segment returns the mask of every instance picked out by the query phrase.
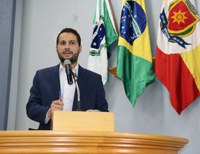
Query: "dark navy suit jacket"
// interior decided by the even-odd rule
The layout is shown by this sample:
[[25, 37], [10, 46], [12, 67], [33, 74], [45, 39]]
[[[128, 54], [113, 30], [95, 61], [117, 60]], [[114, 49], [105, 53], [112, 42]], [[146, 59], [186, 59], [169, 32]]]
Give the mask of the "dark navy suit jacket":
[[[59, 65], [58, 65], [51, 67], [47, 68], [37, 71], [35, 75], [33, 80], [33, 84], [30, 90], [30, 95], [26, 108], [27, 114], [29, 118], [40, 123], [39, 128], [37, 129], [44, 130], [49, 130], [51, 125], [51, 119], [46, 125], [44, 122], [46, 115], [46, 114], [49, 109], [52, 102], [52, 101], [60, 99], [59, 98], [60, 89], [59, 72]], [[78, 79], [78, 83], [80, 91], [80, 97], [81, 107], [82, 111], [85, 111], [89, 109], [97, 109], [101, 111], [108, 111], [108, 104], [105, 98], [105, 93], [103, 85], [101, 80], [101, 76], [84, 68], [79, 65]], [[77, 109], [77, 92], [75, 92], [74, 100], [72, 109], [73, 111]]]

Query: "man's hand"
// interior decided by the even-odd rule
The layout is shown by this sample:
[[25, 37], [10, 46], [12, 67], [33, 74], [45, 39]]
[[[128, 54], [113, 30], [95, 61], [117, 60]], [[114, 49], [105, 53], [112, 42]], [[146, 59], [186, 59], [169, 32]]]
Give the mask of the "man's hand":
[[51, 118], [53, 114], [54, 111], [59, 111], [63, 110], [64, 103], [63, 103], [62, 99], [58, 99], [60, 100], [56, 100], [52, 102], [50, 108], [48, 112], [48, 117]]

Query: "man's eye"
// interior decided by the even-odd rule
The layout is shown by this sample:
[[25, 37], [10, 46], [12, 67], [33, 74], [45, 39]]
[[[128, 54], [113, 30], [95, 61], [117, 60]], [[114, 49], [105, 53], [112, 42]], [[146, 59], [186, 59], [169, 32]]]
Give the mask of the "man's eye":
[[61, 45], [65, 45], [67, 43], [63, 42], [58, 43]]
[[74, 45], [76, 44], [76, 41], [70, 41], [69, 44]]

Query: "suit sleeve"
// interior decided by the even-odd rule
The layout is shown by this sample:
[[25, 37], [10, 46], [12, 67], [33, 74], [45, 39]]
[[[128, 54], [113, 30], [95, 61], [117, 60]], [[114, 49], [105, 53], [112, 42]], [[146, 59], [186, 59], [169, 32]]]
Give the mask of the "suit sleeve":
[[100, 109], [98, 110], [108, 112], [108, 105], [107, 101], [105, 97], [105, 92], [101, 77], [102, 76], [98, 76], [97, 81], [97, 109]]
[[30, 94], [27, 105], [26, 106], [26, 111], [29, 118], [40, 123], [44, 124], [45, 120], [46, 114], [49, 108], [48, 106], [43, 106], [42, 103], [41, 92], [40, 81], [41, 83], [40, 78], [40, 76], [38, 72], [36, 72], [36, 76], [35, 74], [33, 81], [33, 84], [30, 90]]

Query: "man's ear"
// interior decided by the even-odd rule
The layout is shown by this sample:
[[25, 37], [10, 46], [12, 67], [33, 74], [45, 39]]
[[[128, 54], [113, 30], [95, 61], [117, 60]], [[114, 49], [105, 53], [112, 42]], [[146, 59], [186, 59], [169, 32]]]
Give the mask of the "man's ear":
[[79, 52], [80, 54], [82, 50], [82, 46], [80, 46], [79, 48]]
[[55, 46], [56, 49], [56, 53], [58, 49], [58, 48], [57, 44], [56, 47]]

